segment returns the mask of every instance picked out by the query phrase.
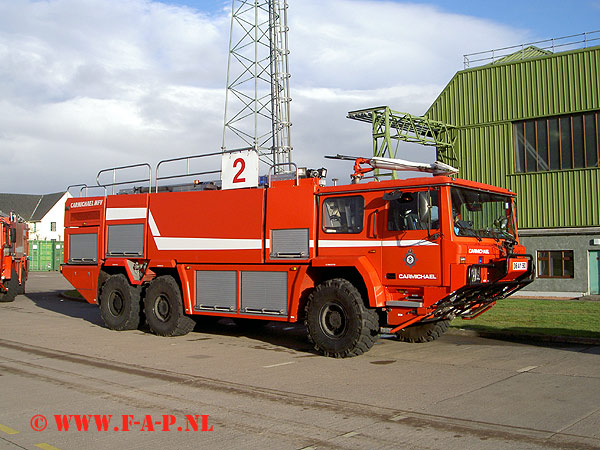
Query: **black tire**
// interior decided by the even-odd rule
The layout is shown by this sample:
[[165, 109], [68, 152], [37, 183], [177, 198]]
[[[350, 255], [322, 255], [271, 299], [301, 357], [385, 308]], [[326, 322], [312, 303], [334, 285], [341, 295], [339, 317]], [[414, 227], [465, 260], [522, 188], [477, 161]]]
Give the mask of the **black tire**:
[[375, 310], [365, 307], [361, 294], [352, 283], [344, 279], [330, 279], [318, 285], [308, 298], [305, 323], [308, 329], [309, 340], [314, 344], [314, 348], [326, 356], [339, 358], [357, 356], [369, 350], [377, 340], [379, 329], [378, 316]]
[[109, 277], [102, 287], [100, 301], [100, 307], [101, 315], [106, 325], [110, 329], [120, 331], [137, 329], [140, 323], [141, 317], [141, 304], [141, 287], [131, 285], [125, 275], [121, 274], [117, 274]]
[[4, 281], [3, 285], [7, 288], [7, 292], [0, 293], [0, 302], [14, 302], [15, 298], [19, 293], [19, 287], [17, 275], [16, 271], [13, 268], [11, 271], [11, 279]]
[[14, 286], [13, 279], [6, 281], [2, 284], [7, 288], [7, 292], [0, 292], [0, 302], [6, 303], [14, 301], [16, 296], [16, 290]]
[[442, 335], [448, 330], [451, 320], [447, 319], [432, 322], [420, 323], [410, 326], [396, 333], [396, 337], [399, 341], [413, 343], [422, 343], [434, 341]]
[[100, 303], [100, 301], [102, 293], [102, 289], [105, 283], [110, 277], [110, 275], [106, 272], [100, 269], [97, 284], [97, 293], [96, 298], [98, 303]]
[[146, 292], [144, 300], [144, 311], [147, 323], [151, 331], [155, 334], [162, 336], [179, 336], [187, 334], [194, 329], [195, 322], [191, 317], [184, 315], [183, 303], [180, 289], [177, 283], [173, 277], [168, 275], [159, 277], [152, 281]]

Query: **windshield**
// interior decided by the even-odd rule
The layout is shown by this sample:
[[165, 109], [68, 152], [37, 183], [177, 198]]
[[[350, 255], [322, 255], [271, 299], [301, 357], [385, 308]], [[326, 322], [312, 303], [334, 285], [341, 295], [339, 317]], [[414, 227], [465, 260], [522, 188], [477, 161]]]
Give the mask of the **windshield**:
[[471, 236], [471, 237], [515, 240], [514, 218], [511, 198], [507, 196], [469, 189], [453, 187], [451, 192], [454, 229], [456, 236]]

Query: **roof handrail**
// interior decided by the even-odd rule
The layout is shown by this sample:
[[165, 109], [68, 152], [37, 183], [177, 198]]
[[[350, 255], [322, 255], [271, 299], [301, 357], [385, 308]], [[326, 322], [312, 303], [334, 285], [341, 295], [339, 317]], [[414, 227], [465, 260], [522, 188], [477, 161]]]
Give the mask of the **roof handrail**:
[[[99, 171], [97, 175], [96, 180], [98, 186], [106, 188], [112, 185], [112, 194], [116, 193], [115, 192], [115, 186], [135, 183], [142, 182], [148, 182], [149, 191], [151, 190], [152, 182], [152, 169], [149, 163], [140, 163], [138, 164], [128, 165], [105, 169]], [[117, 171], [138, 167], [147, 167], [148, 171], [148, 179], [142, 179], [130, 180], [119, 182], [116, 181], [116, 175]], [[100, 183], [100, 178], [101, 174], [110, 172], [111, 170], [113, 174], [113, 179], [112, 183], [104, 184]]]
[[[155, 192], [158, 192], [159, 186], [159, 181], [161, 180], [177, 178], [181, 178], [189, 176], [216, 174], [220, 174], [222, 170], [214, 170], [195, 172], [190, 172], [190, 160], [212, 156], [216, 156], [231, 153], [235, 153], [248, 150], [255, 150], [252, 148], [240, 148], [242, 149], [227, 150], [196, 155], [192, 155], [168, 159], [159, 161], [156, 167], [155, 174]], [[159, 169], [164, 164], [175, 162], [179, 161], [186, 161], [186, 173], [164, 176], [159, 176]]]
[[89, 196], [88, 195], [88, 190], [90, 189], [103, 188], [104, 190], [104, 196], [108, 195], [107, 194], [107, 190], [105, 186], [89, 186], [86, 184], [75, 184], [73, 185], [69, 185], [66, 190], [66, 192], [70, 193], [70, 189], [77, 187], [80, 187], [79, 192], [79, 197], [80, 197], [84, 196], [82, 194], [85, 189], [85, 197]]

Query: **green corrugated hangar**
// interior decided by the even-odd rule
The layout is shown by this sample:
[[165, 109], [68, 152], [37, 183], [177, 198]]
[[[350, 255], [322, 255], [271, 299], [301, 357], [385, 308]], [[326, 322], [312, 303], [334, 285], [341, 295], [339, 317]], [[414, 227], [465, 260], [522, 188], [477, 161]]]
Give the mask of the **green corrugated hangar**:
[[585, 294], [600, 294], [600, 46], [560, 52], [553, 52], [530, 46], [491, 63], [457, 72], [424, 116], [456, 126], [456, 139], [453, 152], [438, 152], [438, 159], [460, 168], [460, 177], [505, 187], [518, 194], [517, 210], [520, 240], [536, 260], [536, 281], [527, 288], [529, 295], [579, 296]]

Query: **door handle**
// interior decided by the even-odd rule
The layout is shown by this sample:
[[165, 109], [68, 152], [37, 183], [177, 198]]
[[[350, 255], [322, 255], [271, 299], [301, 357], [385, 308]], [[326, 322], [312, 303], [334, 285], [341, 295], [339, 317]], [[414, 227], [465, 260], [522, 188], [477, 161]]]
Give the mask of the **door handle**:
[[373, 214], [372, 228], [373, 238], [377, 239], [378, 238], [377, 233], [377, 228], [376, 230], [377, 224], [377, 220], [378, 210], [376, 209]]

